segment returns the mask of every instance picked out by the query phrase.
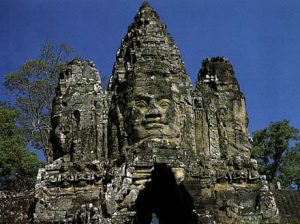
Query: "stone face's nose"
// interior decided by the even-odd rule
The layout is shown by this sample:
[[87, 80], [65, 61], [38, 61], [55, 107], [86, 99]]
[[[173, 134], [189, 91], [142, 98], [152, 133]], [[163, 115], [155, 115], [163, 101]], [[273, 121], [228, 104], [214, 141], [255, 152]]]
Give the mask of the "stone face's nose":
[[158, 109], [156, 104], [152, 99], [149, 105], [149, 108], [146, 114], [145, 115], [146, 118], [160, 118], [161, 116], [159, 109]]
[[158, 109], [157, 108], [153, 108], [149, 110], [146, 114], [146, 118], [152, 118], [161, 117], [161, 114], [160, 114]]

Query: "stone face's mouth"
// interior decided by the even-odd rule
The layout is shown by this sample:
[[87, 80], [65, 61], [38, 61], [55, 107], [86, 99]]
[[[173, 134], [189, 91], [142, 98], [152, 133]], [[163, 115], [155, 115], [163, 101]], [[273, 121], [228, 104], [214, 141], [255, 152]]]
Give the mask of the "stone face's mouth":
[[151, 129], [164, 127], [165, 125], [162, 123], [152, 122], [154, 123], [148, 123], [144, 125], [146, 129]]
[[142, 122], [142, 125], [147, 128], [158, 128], [164, 126], [165, 124], [161, 118], [157, 117], [158, 118], [149, 118]]

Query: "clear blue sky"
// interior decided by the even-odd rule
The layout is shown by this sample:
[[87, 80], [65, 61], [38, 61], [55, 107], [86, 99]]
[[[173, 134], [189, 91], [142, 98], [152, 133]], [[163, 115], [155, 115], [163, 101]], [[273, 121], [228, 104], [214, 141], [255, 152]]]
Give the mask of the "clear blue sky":
[[[285, 118], [289, 120], [293, 126], [300, 128], [300, 119], [299, 115], [300, 99], [300, 0], [294, 0], [167, 0], [150, 0], [149, 2], [168, 26], [168, 30], [179, 48], [189, 74], [194, 82], [201, 66], [201, 62], [205, 57], [222, 56], [229, 58], [233, 65], [242, 90], [246, 97], [247, 107], [250, 120], [250, 132], [265, 127], [272, 121], [277, 121]], [[31, 58], [38, 57], [40, 48], [47, 39], [55, 43], [66, 42], [75, 49], [76, 53], [86, 59], [94, 60], [101, 74], [110, 74], [115, 57], [115, 52], [120, 45], [120, 41], [126, 33], [128, 27], [142, 2], [135, 0], [0, 0], [0, 80], [2, 84], [4, 74], [17, 70], [22, 63]], [[1, 99], [9, 99], [1, 86]]]

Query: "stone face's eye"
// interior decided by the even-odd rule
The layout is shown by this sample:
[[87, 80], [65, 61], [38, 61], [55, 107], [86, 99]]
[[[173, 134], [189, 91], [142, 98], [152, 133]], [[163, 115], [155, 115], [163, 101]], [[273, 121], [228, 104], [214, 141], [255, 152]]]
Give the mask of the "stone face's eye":
[[144, 108], [148, 106], [147, 102], [144, 101], [144, 100], [140, 100], [136, 102], [136, 107], [140, 108]]
[[169, 100], [165, 99], [163, 99], [159, 101], [158, 104], [160, 107], [165, 108], [169, 107], [170, 103]]

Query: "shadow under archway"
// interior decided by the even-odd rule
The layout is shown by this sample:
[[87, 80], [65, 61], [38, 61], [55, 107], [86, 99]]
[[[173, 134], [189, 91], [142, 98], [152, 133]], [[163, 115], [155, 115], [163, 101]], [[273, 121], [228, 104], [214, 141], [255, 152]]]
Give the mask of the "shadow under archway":
[[134, 224], [150, 224], [152, 220], [152, 215], [155, 214], [159, 221], [159, 224], [195, 224], [199, 223], [197, 215], [193, 211], [194, 207], [192, 198], [189, 194], [185, 188], [183, 184], [177, 185], [175, 177], [170, 167], [165, 164], [155, 164], [154, 169], [151, 175], [151, 182], [147, 183], [144, 189], [140, 193], [137, 199], [136, 204], [136, 214], [134, 220]]

